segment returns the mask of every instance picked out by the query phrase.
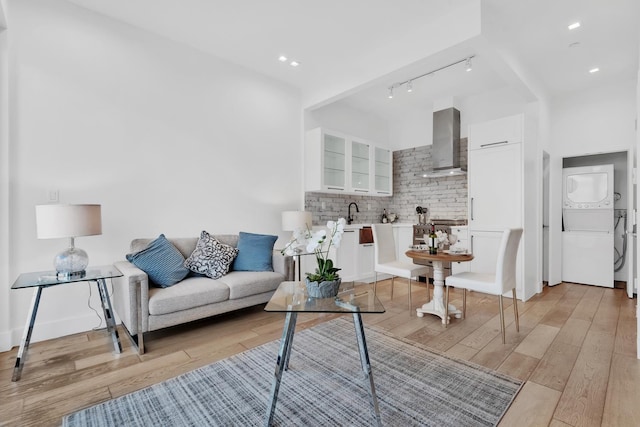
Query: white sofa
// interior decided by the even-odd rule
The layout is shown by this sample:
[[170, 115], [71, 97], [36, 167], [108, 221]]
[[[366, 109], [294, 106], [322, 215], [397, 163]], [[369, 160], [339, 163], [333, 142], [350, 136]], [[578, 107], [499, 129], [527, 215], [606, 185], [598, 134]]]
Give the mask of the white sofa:
[[[122, 277], [113, 279], [113, 303], [114, 309], [140, 354], [144, 353], [144, 333], [268, 302], [274, 292], [281, 282], [294, 279], [293, 259], [274, 250], [272, 258], [274, 271], [231, 271], [222, 277], [215, 280], [205, 276], [190, 275], [172, 287], [160, 288], [151, 286], [147, 274], [128, 261], [119, 261], [113, 264], [123, 273]], [[187, 258], [195, 250], [198, 237], [167, 239]], [[144, 249], [154, 239], [136, 239], [131, 242], [131, 252], [134, 253]], [[238, 235], [212, 235], [221, 242], [236, 248], [238, 241]]]

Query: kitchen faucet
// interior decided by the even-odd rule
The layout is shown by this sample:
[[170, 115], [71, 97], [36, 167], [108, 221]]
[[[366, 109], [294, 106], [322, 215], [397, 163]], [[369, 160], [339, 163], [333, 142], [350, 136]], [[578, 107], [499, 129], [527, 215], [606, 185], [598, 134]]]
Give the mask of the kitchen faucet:
[[348, 207], [348, 211], [347, 224], [351, 224], [353, 220], [350, 210], [351, 209], [351, 205], [354, 205], [357, 213], [359, 213], [359, 209], [357, 204], [355, 202], [351, 202]]

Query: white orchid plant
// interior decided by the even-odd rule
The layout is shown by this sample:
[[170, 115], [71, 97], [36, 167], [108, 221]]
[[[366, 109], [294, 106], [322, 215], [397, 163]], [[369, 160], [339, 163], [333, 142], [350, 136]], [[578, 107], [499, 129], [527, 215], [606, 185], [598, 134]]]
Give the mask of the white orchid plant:
[[282, 251], [283, 254], [290, 255], [295, 255], [304, 251], [315, 254], [317, 263], [317, 267], [314, 273], [306, 273], [308, 279], [312, 282], [333, 281], [339, 278], [337, 272], [341, 269], [334, 267], [333, 261], [329, 257], [329, 252], [332, 246], [339, 248], [346, 222], [345, 218], [341, 218], [336, 221], [327, 221], [327, 228], [329, 233], [324, 229], [313, 231], [306, 229], [299, 229], [294, 231], [292, 238]]

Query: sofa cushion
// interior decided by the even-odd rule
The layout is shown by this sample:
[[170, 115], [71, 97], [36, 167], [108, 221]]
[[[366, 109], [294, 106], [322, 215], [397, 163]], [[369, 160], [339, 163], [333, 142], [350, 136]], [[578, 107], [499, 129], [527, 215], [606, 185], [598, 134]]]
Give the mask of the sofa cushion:
[[185, 279], [178, 284], [169, 288], [160, 289], [158, 288], [150, 289], [148, 306], [150, 315], [161, 315], [189, 309], [210, 304], [228, 300], [229, 294], [229, 289], [227, 285], [217, 280], [213, 280], [206, 277], [190, 277]]
[[152, 284], [161, 287], [168, 287], [177, 283], [186, 277], [189, 271], [184, 265], [185, 260], [183, 256], [175, 247], [172, 243], [167, 240], [163, 233], [158, 238], [150, 242], [147, 247], [137, 252], [126, 255], [126, 259], [137, 267], [146, 272]]
[[273, 248], [278, 236], [240, 232], [237, 247], [239, 251], [232, 267], [232, 271], [273, 271], [272, 259], [273, 255]]
[[185, 267], [197, 273], [204, 274], [210, 278], [217, 279], [223, 276], [228, 272], [231, 265], [238, 253], [238, 249], [220, 242], [208, 233], [203, 230], [192, 254], [188, 257], [184, 263]]
[[275, 272], [254, 272], [232, 271], [219, 280], [227, 285], [230, 291], [229, 295], [229, 299], [237, 299], [270, 291], [274, 291], [285, 278], [282, 274]]

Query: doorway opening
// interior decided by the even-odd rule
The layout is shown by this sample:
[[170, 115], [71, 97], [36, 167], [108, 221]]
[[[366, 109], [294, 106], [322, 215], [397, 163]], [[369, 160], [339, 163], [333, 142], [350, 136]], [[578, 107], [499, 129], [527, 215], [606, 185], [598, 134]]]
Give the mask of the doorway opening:
[[562, 281], [587, 284], [599, 286], [627, 288], [633, 281], [633, 251], [631, 239], [631, 218], [634, 207], [633, 187], [631, 177], [632, 168], [629, 164], [629, 154], [627, 151], [567, 157], [562, 160], [563, 173], [562, 252]]

